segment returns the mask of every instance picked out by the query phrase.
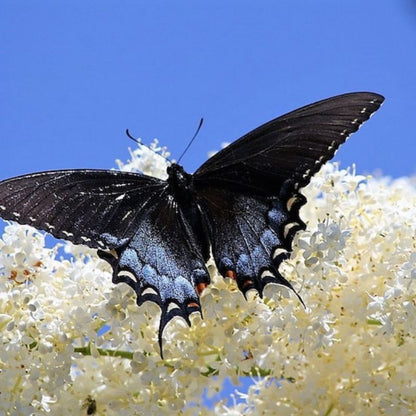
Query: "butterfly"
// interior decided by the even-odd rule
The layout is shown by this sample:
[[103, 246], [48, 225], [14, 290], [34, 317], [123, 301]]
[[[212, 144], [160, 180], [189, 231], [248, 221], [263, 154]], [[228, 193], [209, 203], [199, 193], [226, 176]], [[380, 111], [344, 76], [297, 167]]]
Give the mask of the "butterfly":
[[187, 173], [180, 164], [172, 163], [167, 167], [167, 181], [141, 174], [109, 170], [63, 170], [35, 173], [0, 181], [0, 215], [3, 219], [31, 225], [56, 237], [97, 249], [99, 257], [111, 264], [114, 283], [126, 282], [136, 293], [139, 307], [145, 301], [155, 302], [161, 309], [159, 329], [159, 344], [162, 351], [162, 333], [167, 323], [175, 316], [180, 316], [190, 325], [190, 313], [201, 312], [200, 294], [211, 281], [206, 265], [211, 253], [221, 276], [233, 278], [244, 295], [253, 288], [262, 296], [264, 287], [270, 283], [280, 284], [294, 290], [291, 284], [279, 271], [279, 264], [290, 256], [295, 232], [306, 228], [299, 216], [299, 209], [307, 200], [299, 191], [348, 138], [380, 107], [385, 98], [369, 91], [339, 95], [305, 106], [266, 123], [237, 140], [210, 158], [193, 174]]

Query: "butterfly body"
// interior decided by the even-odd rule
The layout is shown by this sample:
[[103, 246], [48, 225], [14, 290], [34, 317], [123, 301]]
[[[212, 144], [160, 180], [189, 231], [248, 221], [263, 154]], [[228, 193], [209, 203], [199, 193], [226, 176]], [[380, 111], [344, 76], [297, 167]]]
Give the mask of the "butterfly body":
[[177, 208], [182, 212], [184, 217], [191, 227], [192, 229], [192, 234], [195, 235], [205, 262], [208, 261], [210, 254], [210, 245], [207, 232], [206, 218], [204, 217], [204, 213], [198, 203], [197, 194], [194, 185], [193, 175], [186, 172], [182, 166], [176, 163], [173, 163], [167, 167], [167, 173], [168, 177], [167, 181], [168, 185], [168, 192], [172, 201], [175, 203]]
[[180, 164], [172, 163], [167, 169], [167, 181], [142, 174], [100, 170], [67, 170], [36, 173], [0, 181], [0, 217], [35, 226], [57, 237], [98, 249], [98, 255], [109, 263], [113, 270], [113, 283], [128, 283], [136, 293], [139, 306], [146, 301], [156, 302], [162, 310], [159, 331], [159, 343], [165, 326], [174, 316], [182, 316], [190, 325], [189, 314], [201, 310], [199, 296], [211, 280], [206, 265], [211, 253], [220, 274], [235, 279], [243, 294], [254, 288], [261, 296], [266, 283], [277, 283], [293, 289], [291, 285], [279, 272], [279, 264], [290, 255], [294, 234], [306, 226], [299, 216], [299, 209], [307, 201], [299, 191], [352, 133], [380, 107], [384, 97], [377, 94], [364, 92], [341, 95], [306, 106], [264, 124], [233, 143], [209, 159], [193, 174], [187, 173]]

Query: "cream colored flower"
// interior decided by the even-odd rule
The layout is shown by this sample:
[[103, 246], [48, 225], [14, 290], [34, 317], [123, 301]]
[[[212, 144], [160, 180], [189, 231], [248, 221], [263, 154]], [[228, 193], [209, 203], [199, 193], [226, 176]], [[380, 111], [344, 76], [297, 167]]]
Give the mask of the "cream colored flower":
[[[368, 415], [381, 414], [411, 415], [416, 407], [416, 284], [415, 254], [416, 250], [416, 188], [410, 179], [395, 180], [366, 178], [329, 162], [303, 191], [309, 200], [300, 213], [308, 225], [307, 230], [297, 234], [291, 258], [282, 265], [281, 272], [293, 283], [305, 302], [306, 310], [289, 290], [271, 285], [266, 288], [264, 300], [253, 294], [247, 303], [233, 281], [219, 277], [213, 265], [208, 266], [214, 280], [201, 297], [204, 319], [193, 314], [190, 328], [180, 319], [171, 320], [164, 334], [165, 361], [160, 358], [157, 343], [159, 308], [148, 301], [138, 308], [133, 291], [126, 285], [112, 285], [110, 267], [86, 247], [65, 244], [66, 258], [59, 256], [60, 243], [52, 248], [45, 247], [44, 235], [29, 227], [8, 224], [0, 242], [0, 414], [11, 415], [43, 414], [56, 415], [84, 414], [86, 403], [95, 402], [98, 414], [110, 415], [159, 414], [221, 414], [225, 415], [292, 414]], [[218, 403], [213, 410], [201, 407], [202, 396], [220, 392], [223, 380], [227, 378], [237, 385], [242, 375], [259, 375], [247, 393], [235, 394], [235, 404]], [[163, 173], [166, 160], [141, 147], [131, 153], [132, 160], [120, 168], [152, 174]]]

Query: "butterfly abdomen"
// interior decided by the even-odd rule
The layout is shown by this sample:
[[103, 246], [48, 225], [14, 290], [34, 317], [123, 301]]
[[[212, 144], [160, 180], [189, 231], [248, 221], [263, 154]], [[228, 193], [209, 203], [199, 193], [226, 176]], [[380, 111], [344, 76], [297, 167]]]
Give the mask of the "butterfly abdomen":
[[208, 237], [208, 231], [207, 224], [201, 209], [197, 202], [196, 195], [193, 185], [193, 176], [187, 173], [182, 166], [174, 163], [167, 167], [168, 180], [168, 187], [167, 191], [172, 203], [176, 204], [178, 212], [184, 216], [185, 222], [184, 226], [189, 225], [195, 238], [195, 242], [198, 246], [203, 255], [204, 260], [208, 261], [210, 254], [210, 245]]

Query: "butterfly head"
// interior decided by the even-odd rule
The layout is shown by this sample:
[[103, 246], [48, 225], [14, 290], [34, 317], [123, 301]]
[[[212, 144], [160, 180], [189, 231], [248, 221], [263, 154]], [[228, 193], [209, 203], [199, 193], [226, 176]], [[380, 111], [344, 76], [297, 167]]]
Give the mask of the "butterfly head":
[[168, 177], [167, 181], [171, 190], [175, 193], [183, 194], [183, 192], [190, 191], [192, 187], [192, 175], [188, 174], [181, 165], [176, 163], [172, 163], [171, 165], [167, 167], [167, 171]]

